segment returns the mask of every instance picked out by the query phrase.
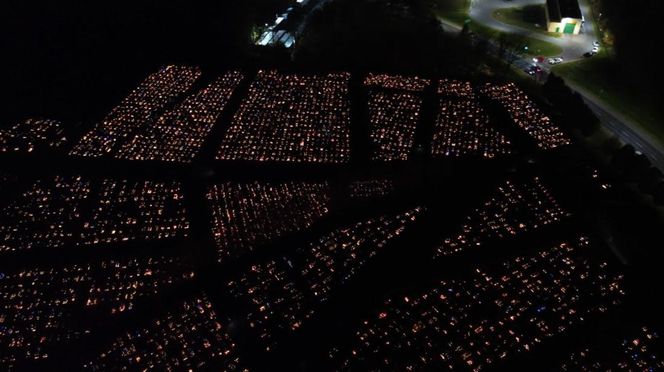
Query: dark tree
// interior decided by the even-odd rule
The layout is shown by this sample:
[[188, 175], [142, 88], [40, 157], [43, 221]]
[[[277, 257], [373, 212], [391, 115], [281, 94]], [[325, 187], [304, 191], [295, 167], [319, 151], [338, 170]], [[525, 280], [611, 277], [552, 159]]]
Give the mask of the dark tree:
[[599, 119], [593, 113], [579, 94], [573, 91], [565, 84], [564, 80], [551, 72], [544, 86], [546, 96], [559, 111], [561, 116], [561, 120], [560, 125], [568, 129], [579, 129], [584, 135], [589, 136], [599, 129], [600, 125]]
[[312, 16], [304, 33], [298, 41], [294, 60], [302, 64], [333, 68], [395, 70], [422, 73], [438, 71], [444, 66], [449, 65], [456, 58], [448, 51], [455, 50], [448, 48], [451, 39], [445, 35], [439, 22], [429, 12], [427, 6], [420, 1], [397, 0], [390, 2], [388, 7], [383, 1], [363, 0], [339, 0], [330, 3]]

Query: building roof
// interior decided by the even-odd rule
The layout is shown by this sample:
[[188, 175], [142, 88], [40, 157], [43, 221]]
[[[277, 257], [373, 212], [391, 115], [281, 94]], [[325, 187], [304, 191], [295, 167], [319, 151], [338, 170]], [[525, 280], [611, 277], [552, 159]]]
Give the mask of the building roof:
[[582, 15], [578, 0], [547, 0], [547, 7], [549, 16], [549, 20], [555, 22], [560, 22], [563, 18], [567, 18], [582, 19]]

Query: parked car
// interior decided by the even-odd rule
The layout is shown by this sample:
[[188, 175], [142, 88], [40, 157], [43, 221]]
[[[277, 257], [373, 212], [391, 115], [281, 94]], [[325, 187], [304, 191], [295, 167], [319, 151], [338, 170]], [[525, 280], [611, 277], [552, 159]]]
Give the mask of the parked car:
[[601, 44], [597, 41], [594, 41], [593, 44], [594, 47], [599, 47], [600, 45]]
[[592, 50], [593, 53], [595, 53], [599, 52], [599, 48], [598, 46], [594, 46]]
[[562, 63], [564, 61], [562, 57], [556, 57], [554, 58], [550, 58], [549, 57], [548, 62], [550, 65], [554, 65]]
[[532, 75], [540, 73], [543, 71], [542, 68], [536, 65], [531, 65], [524, 71], [530, 75]]
[[596, 52], [587, 52], [583, 54], [583, 57], [588, 58], [593, 56], [596, 55]]

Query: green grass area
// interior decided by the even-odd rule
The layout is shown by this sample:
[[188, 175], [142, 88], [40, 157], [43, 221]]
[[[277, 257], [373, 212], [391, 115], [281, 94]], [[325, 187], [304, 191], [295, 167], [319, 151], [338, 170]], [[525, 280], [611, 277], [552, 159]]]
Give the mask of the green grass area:
[[659, 101], [659, 92], [644, 91], [643, 87], [632, 81], [621, 72], [621, 67], [614, 62], [611, 56], [606, 53], [600, 53], [594, 57], [584, 60], [558, 65], [553, 68], [554, 73], [573, 82], [602, 100], [604, 103], [631, 120], [645, 131], [649, 133], [662, 144], [664, 144], [664, 127], [662, 119], [664, 115], [664, 108]]
[[492, 15], [495, 19], [503, 23], [519, 27], [542, 34], [547, 36], [559, 38], [562, 34], [548, 32], [546, 26], [546, 18], [544, 5], [531, 5], [523, 7], [514, 7], [499, 9], [495, 10]]
[[434, 3], [434, 12], [438, 17], [459, 25], [462, 25], [469, 18], [468, 13], [471, 0], [436, 0]]
[[[475, 21], [471, 21], [470, 26], [470, 30], [480, 35], [491, 39], [498, 40], [503, 39], [507, 43], [511, 45], [528, 55], [535, 56], [555, 56], [560, 55], [563, 51], [561, 48], [554, 44], [530, 37], [498, 31]], [[528, 47], [527, 52], [524, 47], [524, 46]]]

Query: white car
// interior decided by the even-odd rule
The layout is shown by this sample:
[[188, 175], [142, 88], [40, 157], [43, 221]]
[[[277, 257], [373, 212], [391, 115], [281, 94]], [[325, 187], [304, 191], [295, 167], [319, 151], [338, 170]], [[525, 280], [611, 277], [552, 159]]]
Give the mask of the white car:
[[599, 47], [600, 45], [601, 44], [597, 41], [594, 41], [593, 44], [594, 47]]
[[559, 57], [555, 57], [557, 58], [550, 58], [549, 57], [548, 62], [550, 65], [554, 65], [559, 64], [563, 62], [563, 58]]
[[594, 46], [592, 49], [593, 54], [594, 53], [598, 53], [599, 52], [599, 48], [598, 46]]

